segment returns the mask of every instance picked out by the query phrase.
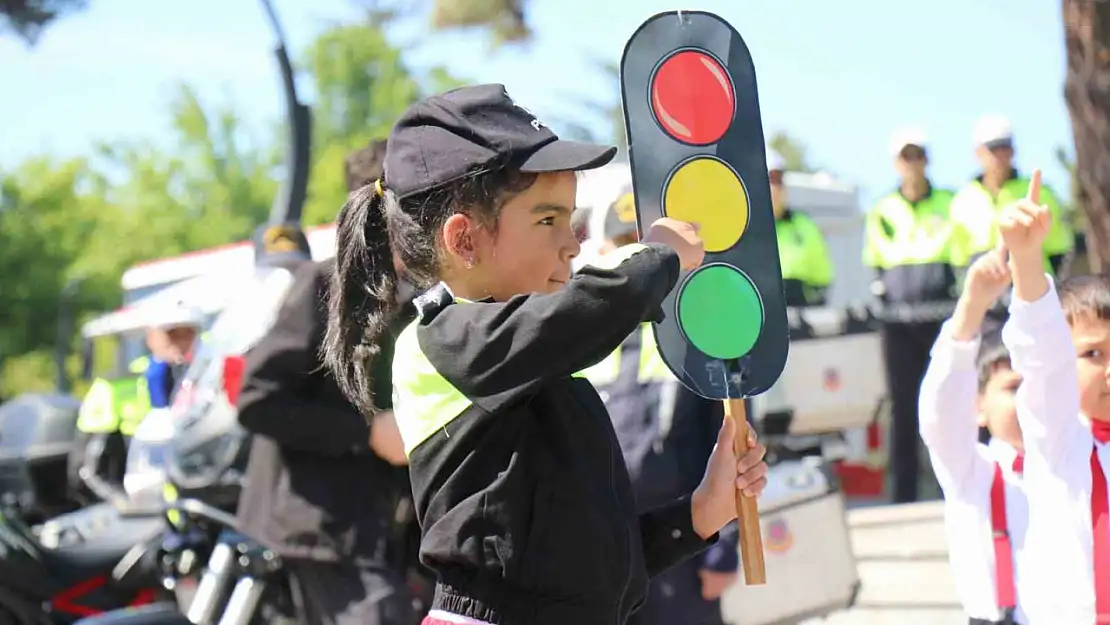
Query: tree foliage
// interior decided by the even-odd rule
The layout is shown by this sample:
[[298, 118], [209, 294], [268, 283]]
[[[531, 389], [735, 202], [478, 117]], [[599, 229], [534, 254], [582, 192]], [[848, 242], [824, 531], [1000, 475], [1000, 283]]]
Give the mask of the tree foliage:
[[526, 0], [435, 0], [432, 13], [432, 29], [437, 30], [467, 28], [482, 28], [490, 31], [494, 45], [523, 42], [531, 40], [532, 32], [528, 25], [525, 10]]
[[393, 123], [408, 105], [423, 96], [464, 84], [439, 67], [432, 68], [425, 76], [416, 76], [403, 64], [402, 51], [389, 43], [382, 30], [389, 20], [377, 20], [363, 24], [336, 27], [322, 34], [305, 52], [303, 65], [313, 78], [314, 157], [303, 220], [308, 225], [331, 222], [347, 196], [342, 162], [351, 151], [366, 146], [371, 140], [386, 138]]
[[45, 27], [56, 19], [66, 14], [84, 9], [88, 5], [88, 0], [0, 0], [0, 33], [7, 32], [12, 32], [29, 44], [35, 43]]
[[768, 141], [768, 146], [779, 154], [785, 162], [786, 171], [810, 172], [814, 170], [807, 159], [807, 146], [796, 138], [785, 132], [780, 131], [772, 134]]
[[[133, 263], [247, 239], [254, 228], [266, 220], [281, 178], [284, 134], [276, 128], [283, 120], [263, 120], [267, 132], [251, 134], [242, 114], [231, 102], [205, 102], [187, 84], [166, 104], [171, 133], [158, 141], [115, 141], [95, 146], [82, 158], [60, 159], [40, 156], [0, 174], [0, 396], [52, 387], [55, 378], [53, 350], [57, 341], [59, 314], [67, 284], [72, 292], [68, 303], [79, 321], [119, 306], [121, 273]], [[301, 56], [299, 66], [310, 75], [314, 89], [314, 150], [305, 221], [310, 224], [332, 221], [346, 197], [342, 163], [348, 152], [386, 134], [399, 113], [421, 95], [461, 84], [439, 67], [418, 76], [405, 67], [400, 50], [390, 44], [378, 26], [366, 23], [336, 26], [321, 33]], [[77, 371], [76, 357], [69, 359], [72, 373]]]

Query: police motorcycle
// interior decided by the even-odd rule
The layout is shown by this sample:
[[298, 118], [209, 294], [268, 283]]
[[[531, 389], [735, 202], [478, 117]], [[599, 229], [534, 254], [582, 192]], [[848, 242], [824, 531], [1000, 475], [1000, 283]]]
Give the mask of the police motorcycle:
[[[24, 394], [0, 406], [0, 625], [32, 623], [67, 623], [123, 606], [146, 604], [166, 596], [155, 567], [164, 528], [160, 505], [130, 497], [128, 491], [110, 488], [95, 480], [84, 480], [94, 498], [89, 506], [78, 508], [85, 499], [74, 490], [70, 467], [81, 402], [68, 394]], [[128, 479], [143, 479], [139, 466]], [[150, 413], [151, 422], [159, 421]]]
[[[32, 526], [16, 514], [0, 513], [0, 625], [28, 625], [69, 624], [85, 617], [128, 605], [135, 606], [148, 604], [165, 596], [155, 573], [164, 525], [157, 508], [134, 505], [122, 499], [112, 502], [103, 502], [52, 518], [40, 525]], [[48, 420], [26, 418], [26, 422], [42, 427]]]
[[[168, 596], [159, 579], [157, 566], [164, 528], [160, 502], [142, 498], [137, 490], [100, 488], [95, 480], [88, 484], [98, 501], [81, 509], [70, 487], [69, 457], [75, 438], [80, 401], [68, 395], [25, 394], [0, 406], [0, 507], [0, 624], [66, 623], [127, 605], [144, 605]], [[152, 481], [142, 473], [151, 473], [151, 467], [137, 465], [129, 470], [124, 482]], [[153, 412], [143, 423], [160, 423]], [[142, 426], [135, 436], [141, 451]]]
[[[236, 298], [220, 313], [196, 352], [173, 404], [169, 430], [153, 434], [137, 448], [132, 466], [161, 465], [166, 484], [160, 492], [168, 528], [160, 544], [161, 577], [164, 588], [173, 592], [175, 601], [107, 613], [81, 623], [235, 623], [284, 621], [292, 611], [293, 592], [278, 555], [237, 530], [234, 512], [241, 490], [251, 439], [239, 424], [235, 407], [244, 372], [244, 355], [270, 328], [293, 279], [286, 262], [308, 255], [302, 233], [288, 226], [266, 228], [255, 241], [261, 253], [271, 252]], [[155, 479], [133, 485], [151, 497], [157, 488]]]
[[25, 393], [14, 398], [0, 406], [0, 508], [6, 516], [20, 519], [31, 524], [37, 524], [49, 518], [76, 510], [80, 505], [69, 489], [67, 470], [81, 401], [67, 394]]

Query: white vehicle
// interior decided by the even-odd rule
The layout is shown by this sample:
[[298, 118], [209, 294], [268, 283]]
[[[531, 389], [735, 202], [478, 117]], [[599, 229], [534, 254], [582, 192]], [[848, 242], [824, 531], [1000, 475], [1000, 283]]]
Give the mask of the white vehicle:
[[[254, 249], [250, 240], [196, 251], [137, 264], [126, 271], [121, 279], [123, 307], [91, 320], [82, 327], [82, 336], [89, 341], [100, 337], [119, 336], [119, 353], [115, 361], [122, 365], [144, 354], [143, 331], [158, 320], [163, 311], [179, 303], [184, 303], [203, 312], [207, 318], [206, 327], [210, 326], [217, 316], [254, 278], [256, 269]], [[335, 237], [334, 223], [306, 229], [305, 233], [315, 260], [322, 260], [334, 255]]]

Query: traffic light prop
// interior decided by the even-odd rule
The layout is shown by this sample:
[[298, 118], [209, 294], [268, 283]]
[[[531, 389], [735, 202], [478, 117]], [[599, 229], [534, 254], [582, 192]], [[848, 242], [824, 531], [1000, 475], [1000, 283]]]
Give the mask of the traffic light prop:
[[[639, 232], [662, 216], [699, 224], [706, 249], [704, 264], [681, 277], [678, 285], [664, 302], [665, 320], [653, 327], [662, 358], [683, 384], [702, 397], [724, 401], [726, 417], [736, 420], [736, 452], [747, 452], [747, 420], [744, 399], [771, 389], [784, 369], [788, 350], [788, 327], [754, 68], [748, 48], [734, 28], [716, 15], [698, 11], [671, 11], [649, 18], [628, 40], [621, 63], [621, 86]], [[736, 493], [744, 574], [747, 584], [766, 583], [757, 502]]]

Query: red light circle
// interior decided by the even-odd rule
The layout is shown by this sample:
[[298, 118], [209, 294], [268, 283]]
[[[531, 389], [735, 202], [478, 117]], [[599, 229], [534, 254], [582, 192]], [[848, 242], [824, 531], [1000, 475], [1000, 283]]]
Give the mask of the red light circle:
[[651, 79], [650, 95], [652, 112], [659, 125], [674, 139], [687, 144], [708, 145], [719, 141], [731, 125], [735, 112], [735, 94], [731, 79], [724, 67], [714, 58], [705, 53], [693, 50], [683, 50], [668, 57], [659, 65]]

